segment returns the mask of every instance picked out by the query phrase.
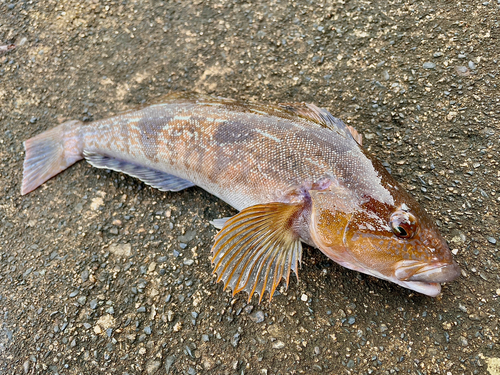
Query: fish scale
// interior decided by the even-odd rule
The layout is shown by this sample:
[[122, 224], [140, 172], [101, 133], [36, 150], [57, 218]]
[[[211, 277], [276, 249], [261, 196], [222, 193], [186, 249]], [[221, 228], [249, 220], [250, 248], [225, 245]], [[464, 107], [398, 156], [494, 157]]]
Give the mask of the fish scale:
[[282, 278], [288, 283], [291, 270], [297, 274], [302, 254], [302, 242], [318, 248], [326, 255], [343, 266], [387, 280], [428, 295], [440, 294], [440, 283], [456, 279], [460, 271], [447, 246], [430, 217], [409, 194], [402, 189], [381, 164], [362, 148], [360, 134], [324, 109], [306, 103], [286, 103], [278, 105], [247, 104], [228, 99], [188, 95], [173, 95], [149, 106], [88, 124], [72, 121], [60, 125], [26, 141], [22, 194], [27, 194], [47, 180], [80, 159], [85, 159], [94, 166], [124, 172], [162, 191], [177, 191], [196, 185], [215, 195], [241, 212], [229, 220], [219, 220], [223, 227], [216, 237], [212, 253], [218, 280], [235, 293], [242, 290], [262, 297], [267, 291], [271, 299]]

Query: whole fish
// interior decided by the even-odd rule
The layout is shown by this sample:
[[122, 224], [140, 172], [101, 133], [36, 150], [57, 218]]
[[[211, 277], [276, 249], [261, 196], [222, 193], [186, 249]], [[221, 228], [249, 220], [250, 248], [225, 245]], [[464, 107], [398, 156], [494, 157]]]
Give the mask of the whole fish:
[[29, 193], [47, 180], [79, 160], [86, 159], [92, 166], [123, 172], [163, 191], [177, 191], [196, 185], [215, 195], [240, 211], [236, 216], [213, 221], [221, 230], [217, 235], [212, 249], [214, 272], [234, 294], [243, 290], [251, 297], [256, 292], [260, 301], [267, 290], [270, 300], [283, 277], [287, 287], [291, 270], [297, 275], [302, 255], [302, 242], [320, 249], [327, 256], [342, 266], [389, 281], [429, 296], [437, 296], [441, 290], [441, 283], [452, 281], [460, 275], [460, 269], [431, 218], [407, 192], [399, 186], [383, 166], [362, 148], [360, 134], [324, 109], [306, 103], [289, 103], [274, 105], [246, 104], [228, 99], [191, 95], [172, 95], [161, 102], [86, 125], [79, 121], [69, 121], [26, 141], [22, 194]]

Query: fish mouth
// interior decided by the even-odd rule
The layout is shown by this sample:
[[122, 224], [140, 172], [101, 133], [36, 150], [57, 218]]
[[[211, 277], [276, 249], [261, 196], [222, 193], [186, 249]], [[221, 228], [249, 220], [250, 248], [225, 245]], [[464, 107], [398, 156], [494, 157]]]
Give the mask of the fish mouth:
[[392, 280], [393, 282], [406, 288], [428, 296], [433, 297], [438, 296], [441, 292], [441, 285], [438, 283], [430, 283], [415, 281], [396, 281]]
[[460, 268], [456, 262], [448, 263], [438, 262], [428, 263], [417, 261], [401, 261], [398, 265], [395, 271], [395, 275], [398, 280], [405, 282], [439, 283], [450, 282], [456, 279], [460, 276], [461, 272]]

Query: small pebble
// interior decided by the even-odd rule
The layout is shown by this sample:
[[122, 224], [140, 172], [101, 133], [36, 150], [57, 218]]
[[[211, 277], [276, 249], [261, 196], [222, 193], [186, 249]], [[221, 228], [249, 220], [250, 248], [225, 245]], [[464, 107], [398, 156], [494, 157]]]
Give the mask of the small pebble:
[[86, 298], [87, 300], [86, 296], [82, 296], [77, 299], [77, 300], [80, 305], [84, 305], [86, 302]]
[[80, 276], [82, 281], [82, 282], [86, 282], [88, 280], [89, 276], [89, 272], [88, 270], [84, 270], [81, 274]]
[[240, 335], [241, 334], [237, 333], [231, 338], [231, 345], [234, 347], [236, 347], [238, 344], [240, 340]]
[[490, 242], [492, 244], [496, 244], [497, 240], [496, 239], [492, 237], [488, 237], [487, 239], [489, 243]]
[[476, 65], [473, 61], [469, 61], [468, 64], [468, 65], [471, 70], [475, 70], [476, 69]]
[[432, 62], [426, 62], [423, 64], [423, 68], [426, 69], [434, 69], [436, 66], [436, 64]]
[[75, 291], [71, 292], [69, 296], [70, 297], [72, 298], [78, 295], [79, 293], [78, 289], [77, 291], [76, 289]]
[[259, 310], [249, 315], [250, 319], [256, 323], [260, 323], [264, 321], [264, 313], [260, 310]]
[[157, 372], [157, 371], [160, 367], [161, 366], [161, 362], [159, 361], [150, 361], [146, 366], [146, 370], [148, 374], [152, 374]]
[[303, 302], [307, 302], [308, 300], [308, 296], [306, 294], [302, 294], [301, 297], [301, 299]]
[[203, 334], [201, 339], [203, 340], [201, 341], [208, 342], [209, 340], [209, 336], [207, 334]]
[[275, 349], [280, 349], [284, 348], [285, 344], [281, 341], [279, 340], [275, 342], [274, 342], [272, 346]]
[[170, 372], [171, 367], [175, 360], [175, 356], [171, 355], [166, 358], [165, 364], [165, 368], [166, 374], [169, 374]]

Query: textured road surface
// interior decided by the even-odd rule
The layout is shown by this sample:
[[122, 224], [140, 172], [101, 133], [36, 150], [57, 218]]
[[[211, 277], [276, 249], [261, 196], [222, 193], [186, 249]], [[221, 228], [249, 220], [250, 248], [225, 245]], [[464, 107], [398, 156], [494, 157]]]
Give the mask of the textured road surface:
[[[362, 374], [500, 374], [499, 313], [500, 104], [499, 97], [500, 3], [496, 1], [359, 1], [146, 1], [0, 1], [0, 46], [15, 44], [15, 50], [0, 49], [0, 374], [297, 374], [301, 373]], [[109, 116], [173, 91], [186, 90], [260, 102], [306, 101], [325, 107], [363, 134], [366, 146], [434, 216], [463, 270], [463, 277], [444, 287], [440, 299], [425, 297], [386, 282], [341, 268], [313, 249], [306, 249], [299, 279], [269, 303], [247, 302], [244, 293], [233, 298], [215, 283], [208, 255], [215, 231], [207, 221], [236, 213], [233, 209], [196, 187], [177, 193], [160, 193], [131, 178], [79, 163], [27, 196], [20, 196], [24, 140], [70, 118], [88, 121]]]

